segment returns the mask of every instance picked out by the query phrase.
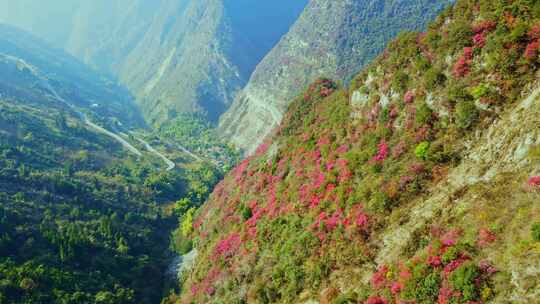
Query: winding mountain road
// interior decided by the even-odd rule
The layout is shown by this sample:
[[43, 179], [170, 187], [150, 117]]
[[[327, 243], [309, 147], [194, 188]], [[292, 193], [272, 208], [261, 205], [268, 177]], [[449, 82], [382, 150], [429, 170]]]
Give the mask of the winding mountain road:
[[[62, 97], [50, 83], [47, 77], [43, 76], [38, 69], [19, 58], [4, 54], [0, 54], [0, 58], [13, 62], [18, 65], [28, 69], [39, 81], [44, 88], [52, 94], [54, 98], [66, 105], [69, 109], [76, 113], [83, 122], [92, 129], [111, 138], [121, 144], [125, 149], [139, 157], [143, 156], [142, 152], [119, 135], [104, 128], [94, 123], [82, 112]], [[174, 162], [169, 159], [164, 155], [155, 149], [147, 142], [140, 138], [136, 137], [134, 138], [141, 143], [149, 152], [157, 156], [164, 161], [167, 166], [165, 170], [168, 171], [173, 170], [176, 166]], [[202, 159], [181, 146], [178, 147], [185, 153], [198, 160], [202, 160]], [[127, 137], [129, 135], [123, 134]]]
[[100, 126], [95, 124], [88, 119], [83, 113], [79, 113], [85, 124], [86, 124], [95, 130], [112, 138], [118, 142], [126, 149], [136, 155], [140, 157], [142, 157], [142, 153], [136, 148], [118, 135], [114, 133], [107, 130]]
[[78, 115], [83, 122], [90, 127], [98, 132], [108, 136], [112, 138], [119, 143], [126, 149], [139, 157], [143, 154], [136, 148], [118, 135], [90, 121], [86, 115], [77, 109], [71, 104], [58, 94], [54, 88], [50, 84], [47, 79], [42, 78], [46, 87], [54, 96], [58, 100], [65, 104]]
[[135, 139], [145, 146], [146, 149], [150, 152], [154, 154], [160, 158], [165, 162], [167, 166], [166, 171], [169, 171], [174, 169], [176, 165], [175, 164], [174, 162], [169, 159], [164, 155], [160, 152], [158, 151], [154, 148], [147, 142], [140, 138], [135, 137]]

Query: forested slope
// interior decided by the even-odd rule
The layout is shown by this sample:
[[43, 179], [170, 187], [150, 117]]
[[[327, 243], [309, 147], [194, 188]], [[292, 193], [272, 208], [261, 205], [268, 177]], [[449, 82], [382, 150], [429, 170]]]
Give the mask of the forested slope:
[[[214, 166], [192, 160], [179, 150], [167, 150], [168, 156], [177, 162], [176, 170], [164, 171], [162, 161], [147, 152], [136, 154], [127, 151], [115, 140], [99, 133], [88, 123], [88, 119], [116, 134], [144, 125], [128, 94], [111, 81], [93, 72], [62, 51], [56, 50], [26, 33], [16, 29], [2, 26], [0, 38], [0, 303], [158, 303], [168, 288], [166, 270], [174, 254], [170, 247], [170, 234], [177, 224], [177, 218], [187, 210], [176, 207], [176, 202], [183, 199], [182, 208], [188, 208], [201, 203], [221, 174]], [[126, 140], [136, 146], [136, 141], [126, 136]], [[144, 152], [144, 146], [138, 145], [137, 149]]]

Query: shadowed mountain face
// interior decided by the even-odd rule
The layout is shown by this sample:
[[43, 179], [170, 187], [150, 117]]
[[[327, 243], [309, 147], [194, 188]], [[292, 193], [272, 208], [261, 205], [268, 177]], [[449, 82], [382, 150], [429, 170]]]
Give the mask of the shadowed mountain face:
[[[256, 65], [287, 31], [305, 6], [308, 0], [294, 1], [282, 0], [266, 2], [239, 0], [116, 0], [76, 1], [64, 6], [58, 1], [52, 6], [45, 6], [39, 1], [26, 0], [23, 4], [17, 4], [12, 1], [0, 1], [5, 17], [0, 12], [0, 19], [29, 30], [62, 47], [91, 66], [116, 76], [127, 86], [136, 97], [148, 122], [159, 124], [183, 112], [204, 112], [214, 122], [227, 109], [237, 92], [245, 85]], [[49, 16], [61, 15], [57, 21], [51, 24]], [[48, 27], [41, 29], [42, 24]]]
[[448, 0], [427, 1], [423, 0], [392, 1], [376, 0], [365, 1], [355, 0], [335, 1], [323, 0], [312, 0], [290, 31], [257, 67], [246, 87], [239, 95], [231, 107], [221, 119], [220, 126], [225, 137], [250, 154], [264, 138], [279, 122], [291, 99], [315, 79], [323, 76], [346, 81], [379, 53], [388, 41], [401, 31], [421, 29], [452, 1]]

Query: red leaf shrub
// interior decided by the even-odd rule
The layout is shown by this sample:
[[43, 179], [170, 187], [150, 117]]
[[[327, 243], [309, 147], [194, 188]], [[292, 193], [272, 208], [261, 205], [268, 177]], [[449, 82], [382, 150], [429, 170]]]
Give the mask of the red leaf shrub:
[[389, 149], [388, 145], [385, 140], [383, 140], [379, 143], [378, 148], [378, 152], [376, 156], [375, 156], [373, 160], [377, 162], [382, 162], [387, 158], [389, 153]]
[[377, 296], [371, 296], [373, 297], [369, 297], [366, 301], [365, 304], [388, 304], [388, 301], [384, 298]]
[[404, 94], [404, 99], [405, 103], [410, 104], [414, 101], [415, 97], [415, 93], [412, 91], [407, 91], [405, 95]]
[[477, 243], [481, 247], [485, 247], [494, 242], [498, 239], [495, 233], [488, 229], [484, 228], [483, 228], [479, 231]]
[[469, 260], [467, 257], [459, 257], [459, 258], [447, 264], [443, 269], [443, 273], [445, 276], [449, 276], [452, 272], [458, 268], [464, 263]]
[[474, 55], [474, 49], [471, 47], [465, 47], [463, 50], [463, 57], [468, 60], [472, 60]]
[[216, 259], [220, 257], [226, 259], [232, 257], [239, 248], [242, 242], [239, 233], [233, 233], [218, 242], [214, 250], [214, 256]]
[[338, 225], [342, 223], [343, 216], [343, 212], [340, 210], [338, 210], [334, 212], [334, 213], [331, 217], [326, 219], [325, 225], [327, 229], [327, 230], [331, 231], [335, 229]]
[[481, 260], [478, 265], [480, 269], [482, 272], [490, 275], [495, 273], [499, 271], [488, 261], [486, 260]]
[[540, 22], [539, 22], [532, 26], [528, 33], [528, 36], [530, 40], [536, 40], [540, 39]]
[[361, 211], [360, 211], [357, 216], [356, 219], [356, 225], [360, 228], [364, 229], [367, 228], [369, 220], [369, 218], [367, 214]]
[[398, 294], [403, 290], [404, 286], [401, 282], [394, 282], [391, 287], [391, 291], [393, 295], [397, 295]]
[[346, 145], [342, 145], [335, 151], [339, 154], [343, 154], [347, 152], [348, 150], [348, 146]]
[[464, 77], [468, 75], [470, 73], [471, 69], [472, 62], [473, 56], [473, 49], [470, 47], [465, 47], [463, 51], [463, 55], [460, 57], [456, 63], [453, 68], [453, 75], [456, 77]]
[[242, 178], [249, 165], [249, 158], [248, 158], [243, 161], [235, 168], [234, 173], [237, 184]]
[[473, 40], [474, 46], [478, 48], [482, 48], [484, 47], [486, 43], [486, 39], [483, 33], [479, 33], [473, 36]]
[[405, 176], [400, 177], [399, 184], [399, 188], [402, 190], [406, 189], [405, 188], [410, 182], [414, 181], [414, 177], [413, 177], [409, 175], [405, 175]]
[[430, 266], [434, 267], [438, 267], [442, 265], [442, 260], [440, 256], [429, 256], [427, 262]]
[[472, 29], [474, 34], [476, 34], [488, 32], [492, 31], [496, 28], [497, 24], [495, 21], [490, 20], [486, 20], [473, 26]]
[[534, 177], [530, 177], [527, 183], [530, 186], [535, 187], [540, 186], [540, 176], [532, 176]]
[[371, 282], [374, 289], [379, 289], [386, 286], [387, 284], [387, 279], [386, 277], [389, 271], [389, 268], [385, 265], [383, 265], [374, 273], [371, 279]]
[[453, 246], [457, 244], [457, 240], [461, 234], [461, 231], [459, 230], [451, 230], [443, 235], [441, 239], [441, 242], [443, 246], [448, 247]]
[[524, 56], [527, 60], [533, 60], [537, 58], [538, 56], [538, 50], [540, 46], [540, 40], [537, 40], [528, 44], [525, 51]]
[[455, 293], [457, 292], [452, 291], [449, 287], [443, 286], [439, 289], [439, 292], [437, 304], [446, 304], [450, 303], [451, 299], [456, 296], [459, 296], [459, 292]]
[[257, 148], [256, 153], [257, 156], [261, 156], [265, 154], [267, 151], [269, 147], [269, 144], [267, 143], [263, 143]]
[[264, 214], [264, 210], [263, 209], [259, 209], [253, 210], [252, 208], [252, 217], [247, 220], [246, 223], [247, 225], [251, 227], [256, 226], [259, 220], [263, 215]]

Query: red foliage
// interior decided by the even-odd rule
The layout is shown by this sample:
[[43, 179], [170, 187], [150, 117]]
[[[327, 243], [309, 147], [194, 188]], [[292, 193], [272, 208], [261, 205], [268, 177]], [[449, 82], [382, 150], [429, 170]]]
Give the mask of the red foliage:
[[414, 177], [413, 177], [409, 175], [405, 175], [405, 176], [400, 177], [399, 183], [399, 187], [401, 190], [405, 189], [405, 188], [410, 182], [414, 181]]
[[540, 186], [540, 176], [532, 176], [534, 177], [530, 177], [527, 183], [529, 186], [534, 187]]
[[472, 29], [475, 34], [483, 33], [492, 31], [496, 28], [497, 24], [495, 21], [489, 20], [487, 20], [473, 26]]
[[330, 139], [326, 136], [322, 136], [322, 138], [321, 136], [317, 142], [317, 144], [320, 148], [328, 145], [331, 143]]
[[241, 180], [244, 174], [248, 167], [249, 163], [249, 158], [247, 158], [243, 161], [235, 168], [234, 173], [237, 184]]
[[540, 46], [540, 40], [536, 40], [528, 44], [525, 51], [524, 56], [527, 60], [535, 60], [538, 56], [538, 50]]
[[427, 262], [430, 266], [434, 267], [438, 267], [442, 265], [442, 261], [440, 256], [429, 256], [427, 260]]
[[409, 104], [413, 102], [415, 98], [415, 93], [412, 91], [407, 91], [404, 96], [404, 99], [405, 103]]
[[369, 220], [369, 218], [367, 214], [361, 211], [360, 211], [357, 216], [356, 219], [356, 225], [360, 228], [364, 229], [367, 228]]
[[256, 153], [257, 156], [261, 156], [265, 154], [267, 151], [269, 147], [269, 144], [267, 143], [263, 143], [257, 148]]
[[530, 40], [536, 40], [540, 39], [540, 22], [539, 22], [532, 26], [528, 33], [528, 36]]
[[469, 74], [471, 69], [472, 62], [473, 56], [473, 49], [470, 47], [465, 47], [463, 51], [463, 55], [460, 57], [456, 63], [453, 68], [453, 73], [455, 77], [463, 77]]
[[457, 294], [454, 292], [449, 288], [445, 286], [444, 286], [440, 288], [438, 298], [437, 304], [448, 304], [452, 298], [456, 295], [457, 297], [459, 294], [460, 293]]
[[491, 275], [499, 271], [488, 261], [486, 260], [481, 260], [478, 265], [480, 269], [483, 273]]
[[257, 235], [257, 227], [250, 227], [247, 232], [249, 238], [251, 239], [255, 239]]
[[479, 33], [475, 35], [474, 34], [473, 40], [474, 46], [478, 48], [482, 48], [484, 47], [486, 43], [486, 39], [483, 33]]
[[388, 304], [388, 302], [385, 298], [377, 296], [371, 296], [373, 297], [369, 297], [366, 301], [365, 304]]
[[443, 270], [444, 275], [447, 276], [451, 274], [452, 272], [458, 268], [464, 263], [469, 260], [467, 257], [463, 257], [463, 256], [457, 259], [453, 261], [452, 261], [445, 266]]
[[341, 223], [342, 223], [343, 217], [343, 212], [340, 210], [336, 210], [332, 216], [326, 219], [325, 226], [329, 232], [333, 230]]
[[479, 247], [485, 247], [494, 242], [498, 239], [497, 238], [496, 234], [489, 230], [490, 229], [483, 228], [481, 229], [480, 229], [477, 242]]
[[404, 268], [400, 271], [399, 276], [400, 280], [407, 281], [412, 277], [412, 274], [408, 268], [402, 267]]
[[397, 295], [398, 294], [403, 290], [404, 286], [402, 283], [398, 282], [394, 282], [391, 287], [391, 291], [393, 295]]
[[246, 224], [251, 227], [256, 226], [259, 220], [263, 215], [264, 213], [264, 209], [252, 208], [252, 217], [246, 221]]
[[347, 152], [348, 150], [348, 146], [346, 145], [342, 145], [335, 151], [339, 154], [343, 154]]
[[237, 233], [233, 233], [228, 236], [217, 243], [214, 250], [215, 255], [213, 256], [216, 258], [221, 257], [226, 259], [232, 257], [234, 254], [239, 248], [242, 242], [239, 234]]
[[389, 149], [388, 145], [385, 140], [383, 140], [379, 143], [378, 148], [378, 152], [376, 156], [375, 156], [373, 160], [377, 162], [382, 162], [387, 158], [389, 153]]
[[470, 72], [470, 65], [471, 63], [462, 56], [463, 57], [460, 57], [456, 63], [453, 68], [453, 75], [456, 77], [463, 77], [469, 74]]
[[442, 242], [443, 246], [448, 247], [453, 246], [457, 244], [457, 240], [461, 234], [461, 231], [457, 230], [451, 230], [443, 235], [441, 239], [441, 244]]
[[463, 50], [463, 57], [467, 60], [472, 60], [474, 56], [474, 51], [472, 47], [465, 47]]
[[387, 284], [387, 280], [386, 278], [389, 271], [389, 268], [385, 265], [384, 265], [378, 269], [373, 275], [371, 281], [372, 285], [375, 289], [379, 289], [383, 287]]
[[198, 284], [193, 284], [191, 288], [191, 291], [193, 295], [197, 295], [198, 294], [202, 291], [208, 295], [210, 296], [214, 294], [215, 293], [215, 289], [213, 286], [214, 284], [217, 280], [221, 273], [220, 269], [216, 266], [215, 266], [209, 270], [205, 278]]

